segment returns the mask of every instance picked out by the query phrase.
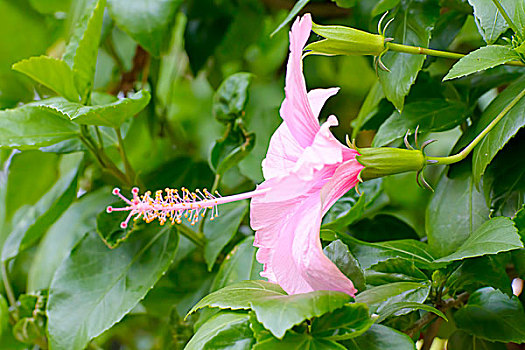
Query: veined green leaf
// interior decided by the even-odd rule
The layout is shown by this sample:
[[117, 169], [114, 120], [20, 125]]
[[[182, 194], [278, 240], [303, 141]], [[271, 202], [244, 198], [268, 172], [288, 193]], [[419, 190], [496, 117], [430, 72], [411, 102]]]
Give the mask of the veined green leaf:
[[49, 88], [70, 101], [75, 102], [79, 102], [79, 95], [75, 86], [75, 77], [73, 71], [64, 61], [45, 56], [40, 56], [38, 57], [33, 57], [15, 63], [12, 67], [15, 70], [25, 74], [37, 82]]
[[374, 147], [384, 146], [394, 141], [401, 139], [408, 131], [409, 135], [413, 134], [419, 125], [419, 132], [437, 132], [451, 129], [462, 123], [468, 116], [468, 110], [466, 105], [459, 101], [449, 101], [442, 99], [427, 99], [427, 100], [415, 102], [408, 104], [402, 112], [396, 111], [381, 125], [374, 138], [373, 143]]
[[[376, 313], [381, 314], [384, 309], [391, 308], [391, 305], [401, 302], [407, 302], [424, 303], [430, 292], [430, 285], [427, 283], [405, 282], [397, 282], [378, 286], [368, 289], [356, 295], [356, 302], [368, 304], [371, 313]], [[394, 312], [395, 315], [400, 315], [405, 314], [411, 311], [403, 308]]]
[[253, 333], [250, 328], [249, 315], [246, 313], [242, 313], [230, 311], [222, 311], [211, 318], [202, 325], [188, 343], [184, 349], [189, 350], [214, 349], [223, 349], [250, 350], [254, 342]]
[[[387, 31], [387, 36], [393, 37], [396, 43], [413, 46], [428, 47], [432, 30], [439, 14], [439, 7], [431, 3], [417, 2], [411, 1], [397, 11], [393, 13], [394, 20]], [[383, 56], [382, 61], [391, 72], [379, 70], [378, 75], [383, 88], [383, 91], [388, 100], [393, 103], [397, 110], [403, 110], [404, 104], [404, 100], [423, 65], [426, 56], [395, 52], [388, 52]]]
[[154, 56], [159, 56], [170, 41], [170, 36], [176, 10], [182, 2], [181, 0], [151, 0], [147, 1], [141, 0], [129, 0], [125, 1], [115, 0], [108, 0], [108, 7], [110, 15], [114, 18], [116, 24]]
[[486, 222], [473, 232], [459, 248], [453, 253], [435, 261], [436, 263], [447, 262], [484, 255], [495, 254], [516, 249], [523, 248], [523, 244], [520, 239], [518, 232], [511, 219], [504, 217], [497, 217]]
[[438, 256], [442, 256], [450, 254], [456, 250], [469, 236], [473, 232], [483, 223], [488, 220], [490, 211], [487, 205], [482, 192], [475, 185], [470, 170], [469, 163], [454, 166], [449, 174], [443, 174], [436, 187], [435, 193], [427, 207], [425, 224], [429, 245]]
[[127, 98], [120, 99], [112, 103], [105, 105], [89, 106], [85, 106], [81, 104], [67, 101], [61, 98], [52, 98], [32, 103], [31, 106], [39, 106], [43, 109], [47, 109], [61, 114], [72, 121], [79, 124], [95, 125], [113, 127], [120, 127], [125, 120], [140, 112], [148, 103], [150, 99], [150, 94], [146, 91], [142, 90], [137, 93], [131, 95]]
[[522, 304], [516, 296], [509, 297], [501, 292], [490, 287], [486, 287], [477, 291], [470, 296], [467, 304], [455, 313], [454, 317], [457, 327], [477, 337], [491, 341], [511, 342], [520, 343], [525, 342], [525, 314]]
[[[478, 184], [486, 168], [495, 156], [505, 145], [525, 124], [525, 98], [521, 98], [517, 103], [504, 117], [501, 121], [496, 124], [493, 128], [481, 141], [474, 149], [472, 163], [475, 182]], [[483, 113], [475, 130], [481, 132], [481, 128], [489, 124], [515, 97], [525, 89], [525, 77], [522, 77], [510, 85], [500, 94], [496, 97]]]
[[74, 248], [58, 269], [51, 284], [46, 312], [48, 316], [47, 330], [50, 347], [57, 349], [83, 350], [90, 339], [100, 334], [117, 322], [140, 301], [169, 267], [174, 257], [178, 242], [178, 236], [175, 228], [149, 224], [124, 244], [113, 250], [107, 248], [96, 233], [88, 233]]
[[273, 36], [278, 32], [287, 24], [307, 5], [310, 0], [298, 0], [290, 11], [287, 16], [271, 34], [270, 36]]
[[203, 231], [206, 238], [206, 243], [204, 249], [204, 257], [210, 272], [219, 254], [223, 249], [235, 235], [241, 223], [249, 208], [248, 201], [240, 201], [221, 205], [221, 209], [224, 213], [219, 220], [212, 221], [208, 220], [205, 222]]
[[[468, 1], [474, 9], [474, 17], [480, 33], [488, 44], [494, 43], [509, 27], [505, 20], [495, 5], [492, 0], [468, 0]], [[504, 6], [516, 0], [499, 0]]]
[[47, 110], [41, 107], [28, 105], [13, 109], [0, 111], [0, 147], [8, 148], [27, 149], [35, 149], [57, 143], [61, 141], [73, 138], [79, 135], [79, 129], [77, 125], [62, 117], [54, 111]]
[[513, 60], [519, 60], [520, 58], [516, 51], [509, 46], [495, 45], [488, 45], [472, 52], [459, 60], [450, 70], [443, 80], [448, 80], [461, 77], [467, 75], [494, 67]]
[[66, 48], [63, 60], [72, 68], [75, 73], [75, 82], [77, 90], [81, 96], [81, 100], [85, 101], [92, 87], [97, 59], [98, 49], [102, 27], [102, 23], [106, 0], [89, 0], [84, 15], [79, 21]]
[[386, 326], [375, 324], [366, 332], [362, 335], [354, 339], [351, 339], [345, 342], [346, 349], [353, 350], [382, 350], [386, 349], [393, 350], [415, 350], [416, 348], [414, 342], [405, 334]]
[[33, 206], [25, 206], [19, 209], [14, 220], [16, 223], [3, 246], [2, 253], [2, 263], [17, 256], [19, 252], [24, 250], [30, 247], [41, 238], [46, 231], [58, 218], [67, 208], [76, 196], [77, 186], [77, 176], [79, 165], [83, 158], [83, 154], [76, 153], [71, 155], [63, 156], [59, 168], [60, 177], [50, 190], [42, 196], [40, 200]]

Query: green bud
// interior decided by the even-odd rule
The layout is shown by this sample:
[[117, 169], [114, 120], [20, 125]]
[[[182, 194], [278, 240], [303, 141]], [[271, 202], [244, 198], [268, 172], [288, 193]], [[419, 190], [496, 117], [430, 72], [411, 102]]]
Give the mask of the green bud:
[[394, 174], [412, 171], [420, 171], [425, 167], [426, 163], [425, 156], [421, 150], [414, 150], [384, 147], [377, 148], [365, 148], [357, 149], [360, 155], [355, 158], [365, 167], [361, 172], [360, 176], [363, 181]]
[[326, 26], [318, 25], [314, 23], [312, 29], [317, 34], [326, 39], [309, 44], [304, 50], [311, 50], [310, 54], [333, 55], [369, 55], [378, 56], [385, 51], [385, 39], [383, 35], [373, 34], [349, 27], [339, 26]]

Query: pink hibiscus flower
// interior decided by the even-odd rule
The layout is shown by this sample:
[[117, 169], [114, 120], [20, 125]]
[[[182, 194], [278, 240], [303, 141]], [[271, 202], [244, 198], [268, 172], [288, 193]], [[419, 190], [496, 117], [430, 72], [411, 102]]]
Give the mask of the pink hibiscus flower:
[[272, 136], [266, 158], [263, 163], [264, 182], [256, 189], [269, 191], [251, 199], [251, 226], [256, 231], [255, 244], [259, 248], [257, 260], [265, 265], [261, 275], [278, 284], [289, 294], [302, 293], [317, 290], [336, 290], [355, 296], [356, 290], [351, 282], [323, 253], [319, 234], [322, 217], [339, 198], [358, 183], [358, 175], [364, 167], [355, 159], [358, 152], [340, 143], [331, 133], [329, 128], [338, 124], [337, 118], [333, 115], [321, 126], [318, 121], [319, 112], [327, 99], [338, 92], [338, 88], [318, 89], [307, 92], [302, 70], [302, 52], [309, 36], [312, 24], [310, 15], [306, 14], [303, 18], [295, 20], [290, 33], [290, 54], [287, 67], [285, 97], [280, 112], [283, 122]]
[[338, 124], [337, 118], [332, 115], [320, 126], [318, 116], [326, 100], [338, 92], [338, 88], [318, 89], [307, 92], [302, 70], [302, 53], [312, 27], [311, 17], [308, 13], [301, 19], [296, 20], [290, 33], [290, 52], [286, 77], [285, 98], [280, 111], [283, 122], [272, 136], [266, 158], [262, 164], [265, 180], [255, 191], [227, 197], [219, 197], [205, 190], [191, 193], [184, 188], [180, 193], [167, 189], [164, 198], [159, 190], [152, 199], [149, 192], [139, 198], [137, 188], [133, 189], [133, 200], [125, 199], [116, 188], [115, 192], [129, 205], [122, 208], [108, 207], [108, 211], [131, 211], [121, 226], [126, 227], [131, 217], [142, 218], [147, 221], [158, 219], [163, 223], [167, 221], [180, 222], [184, 216], [193, 224], [209, 209], [213, 212], [216, 205], [252, 197], [250, 213], [252, 227], [256, 232], [254, 245], [258, 247], [257, 260], [264, 265], [264, 271], [260, 274], [271, 282], [277, 283], [289, 294], [305, 293], [317, 290], [331, 290], [344, 292], [352, 296], [357, 292], [352, 283], [323, 253], [320, 237], [321, 218], [339, 198], [358, 183], [358, 175], [364, 167], [356, 160], [358, 152], [343, 145], [332, 134], [329, 128]]

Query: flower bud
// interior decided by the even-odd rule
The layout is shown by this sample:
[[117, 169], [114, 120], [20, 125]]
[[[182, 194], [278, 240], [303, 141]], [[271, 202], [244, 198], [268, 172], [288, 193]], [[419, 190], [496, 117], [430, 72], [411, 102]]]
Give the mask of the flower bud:
[[385, 49], [385, 39], [383, 35], [373, 34], [349, 27], [339, 26], [326, 26], [318, 25], [314, 23], [312, 29], [317, 34], [326, 39], [309, 44], [304, 50], [311, 50], [310, 54], [333, 55], [368, 55], [379, 56]]
[[361, 172], [360, 176], [363, 181], [385, 176], [411, 171], [420, 171], [425, 167], [426, 163], [425, 156], [421, 150], [414, 150], [384, 147], [377, 148], [361, 148], [357, 151], [361, 154], [355, 158], [365, 167]]

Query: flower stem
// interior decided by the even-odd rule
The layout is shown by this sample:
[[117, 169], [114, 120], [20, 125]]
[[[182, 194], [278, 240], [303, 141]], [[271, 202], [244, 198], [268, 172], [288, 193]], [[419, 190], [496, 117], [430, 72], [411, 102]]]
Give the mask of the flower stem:
[[1, 265], [1, 271], [3, 283], [7, 298], [11, 307], [16, 307], [16, 299], [7, 274], [6, 262], [2, 262]]
[[[438, 57], [458, 60], [466, 55], [458, 53], [453, 52], [443, 51], [425, 48], [407, 45], [399, 44], [391, 42], [387, 42], [386, 46], [389, 50], [404, 53], [426, 55]], [[525, 66], [525, 63], [518, 61], [510, 61], [506, 63], [506, 65], [517, 66]]]
[[517, 36], [521, 38], [521, 37], [520, 33], [517, 27], [509, 16], [504, 8], [501, 4], [499, 0], [492, 0], [492, 1], [498, 9], [501, 14], [509, 26], [514, 32]]
[[468, 155], [476, 146], [493, 128], [497, 124], [525, 95], [525, 88], [489, 123], [481, 133], [476, 136], [472, 142], [460, 152], [456, 154], [451, 156], [441, 157], [435, 157], [427, 156], [426, 159], [432, 161], [436, 164], [451, 164], [456, 163], [466, 158]]
[[115, 128], [116, 133], [118, 141], [118, 149], [123, 162], [128, 179], [132, 182], [136, 178], [135, 173], [130, 163], [126, 153], [125, 151], [123, 139], [121, 133], [120, 128]]

